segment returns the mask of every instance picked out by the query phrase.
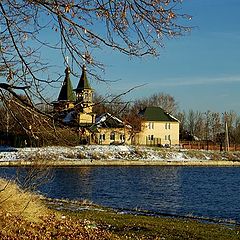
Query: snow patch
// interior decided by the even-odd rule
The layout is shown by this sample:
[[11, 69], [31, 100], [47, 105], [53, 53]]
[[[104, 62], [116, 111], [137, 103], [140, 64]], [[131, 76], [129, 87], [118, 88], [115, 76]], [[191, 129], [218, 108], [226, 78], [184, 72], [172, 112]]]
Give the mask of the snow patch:
[[[23, 148], [13, 149], [5, 147], [0, 147], [0, 161], [6, 161], [29, 160], [39, 159], [48, 160], [72, 160], [76, 161], [87, 160], [133, 160], [156, 161], [184, 161], [182, 162], [191, 161], [208, 161], [212, 159], [211, 152], [198, 152], [198, 154], [201, 153], [200, 158], [193, 154], [187, 150], [177, 150], [171, 149], [155, 148], [140, 146], [116, 145], [86, 145], [82, 146], [69, 147], [57, 146], [53, 146], [37, 148]], [[219, 159], [219, 160], [223, 159], [224, 155]]]

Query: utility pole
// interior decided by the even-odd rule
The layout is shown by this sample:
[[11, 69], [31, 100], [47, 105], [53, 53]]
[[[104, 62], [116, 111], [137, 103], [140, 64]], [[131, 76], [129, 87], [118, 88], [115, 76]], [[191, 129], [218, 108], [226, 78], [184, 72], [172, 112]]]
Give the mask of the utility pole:
[[227, 121], [225, 121], [225, 150], [228, 151], [229, 151], [229, 141], [228, 126]]

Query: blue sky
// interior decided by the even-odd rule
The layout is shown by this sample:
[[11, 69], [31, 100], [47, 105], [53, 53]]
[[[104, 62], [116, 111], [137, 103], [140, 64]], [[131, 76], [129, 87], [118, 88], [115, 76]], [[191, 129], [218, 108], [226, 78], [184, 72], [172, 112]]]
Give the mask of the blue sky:
[[[180, 110], [188, 111], [189, 109], [198, 110], [203, 112], [208, 110], [216, 112], [223, 112], [233, 110], [240, 114], [240, 99], [239, 95], [240, 85], [240, 7], [240, 0], [184, 0], [182, 6], [182, 12], [192, 15], [192, 19], [188, 24], [195, 27], [190, 34], [181, 38], [169, 40], [165, 40], [165, 47], [160, 49], [160, 57], [156, 58], [152, 57], [145, 57], [140, 59], [130, 58], [122, 54], [105, 49], [101, 52], [91, 52], [106, 65], [104, 78], [114, 81], [119, 80], [109, 85], [98, 83], [89, 79], [94, 89], [103, 95], [110, 92], [115, 93], [120, 93], [138, 85], [146, 84], [144, 87], [135, 89], [124, 98], [131, 100], [149, 96], [154, 93], [164, 92], [173, 96], [179, 104]], [[77, 85], [78, 79], [72, 76], [73, 86]], [[59, 89], [56, 89], [56, 95], [50, 97], [57, 98]]]
[[239, 95], [240, 85], [240, 9], [240, 0], [184, 0], [181, 10], [193, 16], [190, 25], [195, 27], [190, 34], [184, 37], [165, 41], [165, 48], [160, 49], [160, 57], [156, 58], [149, 57], [140, 59], [131, 59], [126, 56], [104, 50], [101, 54], [101, 58], [106, 65], [106, 72], [104, 77], [111, 80], [120, 80], [108, 86], [92, 82], [94, 88], [103, 94], [107, 91], [116, 92], [121, 92], [140, 84], [148, 84], [143, 87], [139, 88], [127, 95], [127, 98], [131, 100], [145, 96], [149, 96], [154, 93], [163, 92], [174, 96], [179, 105], [181, 110], [192, 110], [221, 112], [233, 110], [240, 113], [240, 99]]

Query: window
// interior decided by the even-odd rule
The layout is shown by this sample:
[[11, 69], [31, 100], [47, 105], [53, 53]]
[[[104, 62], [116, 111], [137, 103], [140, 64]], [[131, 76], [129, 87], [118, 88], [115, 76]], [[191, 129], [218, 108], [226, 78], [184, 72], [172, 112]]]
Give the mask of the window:
[[170, 129], [170, 123], [165, 123], [165, 129]]
[[171, 140], [171, 138], [169, 134], [168, 136], [168, 140]]
[[113, 132], [111, 132], [110, 136], [110, 140], [116, 141], [115, 140], [115, 133]]
[[105, 134], [100, 134], [100, 140], [105, 141]]
[[153, 141], [154, 137], [154, 135], [148, 135], [148, 139], [149, 141]]
[[167, 135], [165, 135], [165, 140], [167, 140]]
[[125, 140], [125, 135], [123, 134], [120, 135], [120, 140], [123, 141]]
[[90, 100], [90, 94], [87, 92], [85, 92], [84, 96], [84, 100], [87, 102], [91, 101]]
[[154, 129], [154, 122], [149, 122], [148, 125], [148, 129]]

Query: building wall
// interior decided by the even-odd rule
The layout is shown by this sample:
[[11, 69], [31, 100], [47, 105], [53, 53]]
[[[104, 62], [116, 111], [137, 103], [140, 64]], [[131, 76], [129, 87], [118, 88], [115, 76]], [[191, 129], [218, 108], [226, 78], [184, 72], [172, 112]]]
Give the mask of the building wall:
[[131, 144], [131, 142], [129, 138], [130, 136], [130, 130], [123, 128], [98, 128], [99, 133], [96, 133], [96, 143], [99, 144], [107, 144], [105, 145], [114, 144], [123, 144], [123, 143], [127, 144]]
[[78, 116], [79, 124], [86, 123], [93, 123], [95, 120], [93, 115], [85, 113], [81, 113], [81, 111]]
[[166, 145], [164, 144], [173, 145], [178, 145], [179, 143], [179, 122], [163, 122], [155, 121], [147, 122], [143, 121], [142, 124], [141, 128], [141, 132], [137, 133], [135, 138], [135, 142], [136, 144], [145, 145]]

